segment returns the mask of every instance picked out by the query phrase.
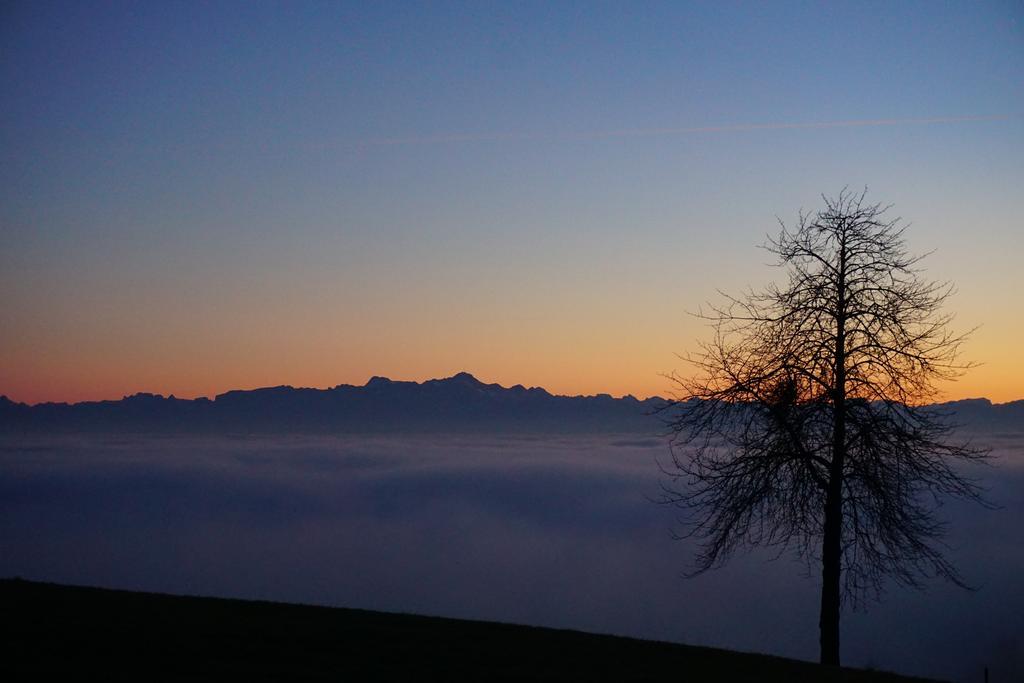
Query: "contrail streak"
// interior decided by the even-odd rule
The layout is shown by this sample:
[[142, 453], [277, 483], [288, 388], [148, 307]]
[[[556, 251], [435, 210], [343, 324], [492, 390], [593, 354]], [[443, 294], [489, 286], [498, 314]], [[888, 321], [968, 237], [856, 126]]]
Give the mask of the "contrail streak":
[[458, 134], [447, 134], [427, 136], [375, 138], [356, 143], [364, 147], [437, 144], [465, 142], [531, 141], [566, 139], [577, 140], [682, 135], [769, 130], [843, 128], [943, 124], [1008, 120], [1019, 117], [1015, 115], [866, 119], [807, 122], [788, 122], [712, 125], [708, 126], [641, 128], [578, 132], [546, 133], [520, 133], [506, 132]]

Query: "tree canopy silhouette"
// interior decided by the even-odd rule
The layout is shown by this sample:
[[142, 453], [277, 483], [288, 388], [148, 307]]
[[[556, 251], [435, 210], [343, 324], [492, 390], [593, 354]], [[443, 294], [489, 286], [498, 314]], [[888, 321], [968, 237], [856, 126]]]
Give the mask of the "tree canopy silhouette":
[[719, 566], [736, 550], [751, 545], [777, 546], [780, 553], [792, 549], [812, 567], [821, 562], [820, 660], [838, 666], [840, 606], [878, 595], [886, 577], [917, 587], [923, 578], [938, 575], [964, 586], [962, 579], [940, 551], [945, 524], [934, 516], [934, 507], [944, 494], [982, 501], [977, 485], [959, 472], [962, 462], [985, 459], [987, 452], [955, 439], [946, 415], [933, 406], [937, 381], [955, 378], [972, 365], [958, 361], [964, 335], [949, 331], [952, 315], [941, 310], [954, 289], [951, 284], [926, 281], [918, 267], [922, 257], [907, 253], [901, 220], [884, 218], [889, 207], [865, 202], [865, 194], [845, 190], [814, 214], [801, 213], [793, 229], [785, 227], [764, 246], [786, 271], [783, 281], [711, 306], [697, 314], [710, 321], [713, 337], [685, 358], [697, 367], [693, 376], [671, 375], [678, 388], [670, 413], [672, 463], [666, 467], [665, 501], [684, 509], [685, 535], [701, 539], [694, 574]]

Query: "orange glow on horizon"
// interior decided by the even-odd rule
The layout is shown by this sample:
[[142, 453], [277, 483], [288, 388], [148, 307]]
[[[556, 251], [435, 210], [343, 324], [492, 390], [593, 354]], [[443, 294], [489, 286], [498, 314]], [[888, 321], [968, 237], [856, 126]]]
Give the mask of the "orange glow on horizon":
[[[709, 287], [693, 272], [674, 288], [688, 296], [651, 300], [642, 281], [626, 281], [598, 291], [589, 282], [546, 292], [492, 282], [476, 287], [462, 286], [440, 293], [426, 293], [410, 287], [367, 294], [340, 285], [315, 291], [267, 290], [205, 300], [199, 292], [187, 302], [170, 290], [120, 301], [118, 307], [16, 309], [8, 327], [19, 333], [0, 340], [0, 393], [20, 402], [115, 400], [140, 391], [183, 398], [210, 397], [231, 390], [283, 385], [326, 388], [342, 384], [362, 385], [374, 374], [397, 380], [425, 381], [468, 371], [483, 382], [540, 387], [559, 395], [631, 394], [639, 398], [671, 395], [674, 384], [663, 375], [674, 371], [685, 377], [690, 368], [674, 354], [692, 350], [709, 333], [702, 323], [683, 312]], [[962, 348], [962, 359], [981, 363], [955, 382], [939, 386], [944, 400], [985, 397], [996, 403], [1024, 399], [1024, 369], [1016, 341], [1024, 337], [1024, 319], [1004, 313], [1014, 300], [1010, 288], [998, 289], [979, 283], [956, 301], [965, 325], [985, 321]]]

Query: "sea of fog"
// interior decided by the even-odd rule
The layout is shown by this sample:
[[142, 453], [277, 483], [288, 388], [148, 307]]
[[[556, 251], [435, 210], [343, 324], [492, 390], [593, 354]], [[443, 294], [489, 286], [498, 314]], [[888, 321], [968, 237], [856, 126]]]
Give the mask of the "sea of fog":
[[[162, 592], [279, 600], [552, 626], [762, 652], [813, 660], [817, 654], [818, 576], [790, 557], [757, 552], [735, 558], [724, 568], [689, 580], [682, 577], [692, 557], [692, 543], [672, 540], [676, 511], [655, 503], [662, 477], [656, 463], [668, 454], [664, 441], [623, 435], [604, 436], [173, 438], [40, 437], [0, 439], [0, 576]], [[982, 435], [995, 450], [994, 466], [976, 470], [998, 510], [952, 502], [940, 510], [952, 523], [949, 556], [978, 590], [968, 591], [934, 580], [924, 592], [891, 587], [881, 602], [843, 615], [843, 663], [964, 681], [978, 681], [986, 664], [998, 681], [1024, 673], [1024, 432]]]

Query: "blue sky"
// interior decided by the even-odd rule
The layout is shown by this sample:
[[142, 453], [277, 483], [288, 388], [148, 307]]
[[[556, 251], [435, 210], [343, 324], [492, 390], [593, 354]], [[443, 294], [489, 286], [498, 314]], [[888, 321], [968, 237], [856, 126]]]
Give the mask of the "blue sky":
[[[963, 325], [984, 324], [970, 350], [988, 364], [961, 393], [1020, 398], [1024, 369], [1012, 365], [1019, 336], [1019, 188], [1024, 185], [1024, 11], [1019, 3], [706, 3], [8, 3], [0, 12], [0, 316], [1, 390], [24, 400], [109, 397], [140, 390], [199, 395], [234, 387], [282, 383], [324, 386], [385, 374], [413, 379], [469, 370], [488, 380], [544, 385], [561, 392], [655, 393], [702, 329], [685, 315], [707, 298], [773, 277], [756, 246], [775, 225], [845, 186], [862, 187], [912, 222], [911, 248], [938, 251], [928, 262], [936, 278], [958, 281]], [[740, 129], [746, 125], [883, 121], [893, 125]]]

